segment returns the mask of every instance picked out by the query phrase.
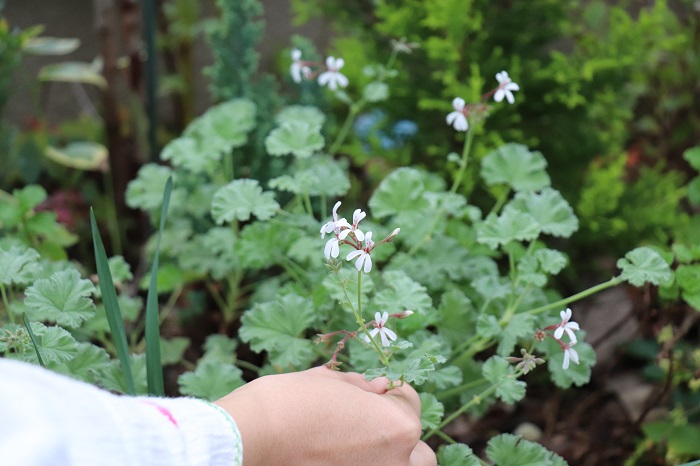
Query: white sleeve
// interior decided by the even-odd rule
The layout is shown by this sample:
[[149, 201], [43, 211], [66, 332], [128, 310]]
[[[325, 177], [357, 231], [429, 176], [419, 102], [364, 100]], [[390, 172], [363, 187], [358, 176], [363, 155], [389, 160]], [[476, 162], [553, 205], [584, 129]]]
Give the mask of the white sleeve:
[[169, 466], [242, 466], [242, 444], [239, 431], [233, 419], [222, 408], [194, 398], [166, 398], [117, 396], [88, 384], [73, 380], [36, 366], [0, 358], [0, 463], [15, 466], [90, 466], [98, 465]]

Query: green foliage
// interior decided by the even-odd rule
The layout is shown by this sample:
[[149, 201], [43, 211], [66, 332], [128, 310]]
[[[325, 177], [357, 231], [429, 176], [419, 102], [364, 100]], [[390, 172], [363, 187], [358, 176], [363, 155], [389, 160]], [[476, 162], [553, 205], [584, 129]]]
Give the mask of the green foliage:
[[437, 454], [437, 458], [439, 466], [481, 466], [481, 463], [479, 459], [467, 445], [463, 444], [442, 445]]
[[504, 183], [512, 189], [518, 191], [537, 191], [550, 186], [550, 180], [546, 171], [547, 163], [542, 154], [538, 152], [530, 152], [525, 145], [511, 143], [502, 146], [486, 155], [482, 162], [482, 176], [488, 186]]
[[221, 224], [235, 220], [242, 221], [246, 221], [251, 218], [251, 214], [256, 216], [259, 220], [266, 220], [274, 216], [279, 206], [274, 199], [274, 193], [270, 192], [264, 192], [256, 180], [235, 180], [217, 191], [212, 202], [212, 215], [217, 224]]
[[90, 297], [96, 288], [89, 280], [81, 279], [79, 273], [73, 269], [54, 273], [49, 279], [39, 279], [25, 291], [26, 297], [24, 303], [30, 311], [30, 315], [34, 320], [53, 321], [63, 326], [78, 327], [84, 321], [95, 315], [95, 306]]
[[265, 144], [268, 154], [275, 156], [282, 156], [290, 153], [299, 158], [306, 158], [311, 156], [315, 152], [323, 148], [324, 144], [324, 140], [320, 133], [320, 127], [303, 121], [291, 121], [282, 123], [279, 127], [273, 130], [265, 140]]
[[244, 384], [241, 374], [241, 370], [232, 364], [225, 364], [215, 361], [202, 361], [194, 372], [188, 372], [181, 375], [178, 380], [181, 393], [185, 395], [196, 397], [211, 401], [214, 401], [226, 395], [236, 388]]
[[496, 395], [503, 401], [508, 404], [512, 404], [522, 399], [525, 395], [525, 382], [516, 380], [511, 366], [505, 359], [495, 356], [488, 359], [482, 367], [483, 376], [490, 382], [496, 386]]
[[668, 265], [660, 255], [652, 249], [647, 247], [641, 247], [633, 250], [626, 254], [625, 257], [618, 260], [617, 265], [622, 271], [621, 277], [625, 280], [636, 286], [641, 286], [647, 282], [657, 285], [663, 284], [667, 282], [671, 279], [671, 273]]

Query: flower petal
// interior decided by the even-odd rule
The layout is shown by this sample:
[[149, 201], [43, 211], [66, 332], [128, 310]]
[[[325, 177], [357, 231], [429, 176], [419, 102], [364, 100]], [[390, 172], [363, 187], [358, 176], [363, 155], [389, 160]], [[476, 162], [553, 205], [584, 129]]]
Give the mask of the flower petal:
[[452, 104], [456, 111], [460, 112], [464, 109], [465, 105], [465, 100], [459, 97], [455, 97], [457, 98], [453, 99]]
[[300, 60], [302, 55], [302, 54], [301, 50], [297, 49], [292, 49], [291, 52], [291, 58], [296, 61]]
[[363, 241], [365, 237], [364, 233], [360, 230], [358, 229], [354, 229], [353, 232], [358, 241]]
[[569, 348], [570, 355], [572, 360], [577, 364], [579, 364], [579, 357], [577, 351], [573, 348]]
[[362, 250], [353, 250], [355, 251], [351, 251], [346, 257], [346, 261], [350, 261], [363, 254], [365, 254], [366, 253]]
[[332, 69], [334, 67], [335, 59], [333, 56], [328, 56], [325, 61], [326, 66], [328, 69]]
[[563, 326], [560, 326], [556, 328], [554, 332], [554, 337], [559, 340], [563, 336], [564, 330]]
[[511, 104], [515, 103], [514, 102], [514, 98], [513, 94], [509, 90], [505, 90], [505, 94], [507, 101]]
[[[370, 255], [366, 253], [365, 252], [364, 261], [364, 272], [366, 273], [370, 273], [372, 266], [372, 260]], [[360, 269], [359, 265], [358, 267], [358, 271]]]
[[[500, 88], [495, 92], [494, 97], [494, 101], [499, 102], [501, 102], [503, 99], [505, 95], [505, 93], [504, 89], [500, 89]], [[320, 79], [319, 82], [320, 84]]]
[[397, 338], [397, 336], [395, 332], [388, 328], [385, 327], [382, 329], [386, 335], [390, 340], [395, 341]]
[[380, 334], [381, 342], [382, 346], [387, 347], [389, 347], [391, 343], [390, 342], [386, 335], [386, 330], [388, 329], [382, 328], [379, 333]]
[[389, 315], [387, 311], [384, 311], [381, 316], [381, 319], [382, 323], [386, 323], [388, 321]]
[[564, 370], [568, 369], [569, 365], [570, 356], [569, 355], [569, 351], [565, 349], [564, 354], [563, 364], [562, 366]]
[[381, 313], [377, 311], [378, 312], [375, 312], [374, 320], [375, 318], [375, 323], [380, 324], [378, 323], [382, 322], [382, 317]]
[[328, 84], [331, 80], [333, 76], [333, 72], [327, 71], [322, 73], [318, 76], [318, 77], [317, 81], [320, 86], [324, 86]]
[[571, 329], [567, 327], [563, 327], [563, 329], [567, 334], [569, 337], [572, 344], [575, 344], [577, 341], [577, 339], [574, 333]]

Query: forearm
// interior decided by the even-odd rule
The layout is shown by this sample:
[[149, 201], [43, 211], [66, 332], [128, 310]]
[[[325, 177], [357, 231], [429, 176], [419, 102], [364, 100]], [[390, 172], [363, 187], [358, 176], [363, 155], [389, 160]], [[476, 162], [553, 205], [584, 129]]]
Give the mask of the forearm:
[[136, 397], [120, 397], [86, 384], [62, 377], [36, 367], [0, 360], [0, 454], [4, 463], [21, 466], [60, 465], [110, 465], [227, 466], [240, 465], [242, 461], [240, 436], [233, 420], [219, 408], [199, 400], [182, 398], [176, 399]]

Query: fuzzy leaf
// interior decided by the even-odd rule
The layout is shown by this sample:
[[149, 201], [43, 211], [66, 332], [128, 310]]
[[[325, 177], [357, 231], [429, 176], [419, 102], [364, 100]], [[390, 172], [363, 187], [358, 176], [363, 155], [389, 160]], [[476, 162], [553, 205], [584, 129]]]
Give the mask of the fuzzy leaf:
[[213, 153], [229, 152], [234, 148], [246, 145], [248, 138], [247, 134], [256, 126], [256, 104], [247, 99], [234, 99], [212, 107], [200, 117], [192, 122], [184, 132], [184, 136], [196, 139], [202, 152]]
[[659, 253], [648, 247], [639, 247], [629, 252], [622, 258], [617, 261], [617, 267], [622, 269], [621, 278], [638, 287], [647, 282], [657, 285], [664, 284], [671, 280], [672, 276], [669, 266]]
[[433, 429], [438, 426], [444, 414], [444, 407], [442, 403], [440, 403], [434, 395], [430, 393], [420, 393], [421, 407], [421, 426], [423, 430]]
[[459, 444], [444, 445], [440, 447], [437, 454], [437, 458], [439, 466], [481, 466], [481, 462], [477, 456], [473, 452], [470, 447], [464, 444], [458, 443]]
[[566, 266], [568, 261], [566, 256], [562, 253], [556, 250], [546, 248], [537, 250], [534, 255], [538, 261], [542, 270], [551, 275], [557, 275]]
[[374, 217], [381, 218], [401, 213], [421, 210], [427, 207], [427, 202], [423, 196], [425, 189], [423, 177], [419, 171], [415, 169], [405, 167], [394, 170], [384, 179], [373, 193], [368, 203]]
[[217, 191], [212, 202], [211, 213], [218, 225], [235, 220], [244, 221], [250, 220], [251, 213], [261, 220], [267, 220], [275, 215], [280, 206], [274, 199], [274, 193], [269, 191], [264, 192], [255, 179], [240, 179], [231, 182]]
[[[124, 394], [128, 392], [125, 373], [119, 360], [113, 360], [99, 368], [99, 373], [96, 379], [99, 385], [108, 390]], [[131, 354], [129, 357], [129, 364], [133, 379], [135, 394], [144, 395], [148, 393], [145, 354]]]
[[281, 262], [290, 247], [301, 235], [297, 229], [282, 225], [277, 222], [254, 222], [243, 229], [240, 240], [236, 244], [236, 252], [243, 267], [251, 269], [261, 269]]
[[165, 161], [171, 161], [174, 166], [195, 173], [204, 173], [213, 171], [218, 163], [221, 159], [221, 151], [204, 150], [194, 138], [183, 136], [170, 141], [164, 148], [161, 153], [161, 159]]
[[486, 451], [487, 456], [498, 466], [551, 466], [551, 462], [547, 458], [548, 453], [546, 449], [539, 444], [525, 440], [521, 437], [509, 434], [501, 434], [491, 439], [488, 443]]
[[201, 276], [208, 274], [219, 281], [236, 269], [240, 268], [240, 261], [235, 253], [236, 236], [231, 228], [219, 227], [213, 227], [203, 234], [195, 236], [187, 240], [184, 247], [178, 256], [178, 264], [184, 269]]
[[541, 232], [558, 237], [570, 237], [572, 233], [578, 229], [578, 220], [571, 207], [561, 195], [559, 192], [551, 188], [545, 188], [539, 193], [534, 192], [518, 193], [513, 200], [506, 208], [507, 209], [511, 206], [521, 212], [529, 214], [535, 219], [539, 226]]
[[129, 207], [136, 209], [148, 210], [159, 209], [162, 205], [164, 189], [167, 181], [172, 175], [172, 170], [167, 167], [154, 164], [146, 164], [141, 167], [138, 172], [137, 177], [128, 184], [126, 192], [126, 202]]
[[204, 399], [210, 401], [214, 401], [226, 395], [235, 389], [245, 384], [242, 378], [242, 372], [239, 368], [232, 364], [227, 364], [211, 360], [200, 362], [195, 371], [186, 372], [179, 376], [178, 383], [181, 394]]
[[497, 349], [497, 353], [503, 357], [510, 355], [513, 351], [519, 338], [531, 337], [534, 335], [536, 318], [530, 314], [516, 314], [513, 317], [503, 330], [499, 336], [500, 342]]
[[53, 370], [89, 383], [95, 383], [99, 369], [103, 367], [110, 359], [108, 353], [102, 348], [89, 343], [82, 342], [77, 344], [77, 353], [69, 360], [62, 363], [48, 366]]
[[291, 122], [286, 122], [271, 132], [265, 140], [266, 149], [269, 154], [275, 156], [282, 156], [291, 153], [300, 158], [305, 158], [309, 157], [324, 147], [325, 142], [323, 137], [320, 133], [320, 127], [311, 124], [303, 121], [293, 121]]
[[[31, 327], [37, 341], [37, 345], [41, 354], [42, 358], [45, 363], [63, 363], [71, 360], [78, 352], [78, 343], [69, 332], [62, 328], [55, 326], [46, 326], [38, 322], [32, 322]], [[25, 352], [26, 360], [30, 362], [37, 363], [37, 357], [34, 351]]]
[[343, 196], [350, 190], [350, 181], [348, 177], [346, 166], [330, 157], [323, 155], [318, 155], [305, 159], [298, 159], [295, 163], [291, 174], [281, 176], [270, 181], [268, 187], [297, 194], [307, 194], [311, 196], [326, 196], [330, 198]]
[[325, 115], [317, 107], [311, 106], [293, 105], [283, 108], [275, 117], [275, 122], [280, 126], [281, 126], [287, 123], [298, 122], [304, 122], [311, 126], [311, 127], [321, 129], [326, 119]]
[[540, 267], [538, 260], [532, 255], [527, 255], [522, 257], [517, 266], [519, 280], [524, 283], [532, 285], [539, 288], [543, 287], [547, 283], [547, 278], [545, 274], [539, 273]]
[[547, 162], [540, 152], [530, 152], [526, 146], [513, 143], [509, 143], [487, 154], [482, 162], [481, 175], [489, 186], [501, 183], [506, 184], [516, 191], [534, 191], [539, 190], [550, 185], [550, 179], [546, 171]]
[[386, 286], [374, 296], [374, 305], [378, 310], [387, 311], [390, 313], [406, 310], [412, 310], [415, 314], [402, 322], [408, 324], [410, 329], [414, 330], [425, 327], [424, 322], [425, 318], [418, 318], [426, 315], [425, 314], [432, 309], [432, 301], [425, 287], [414, 281], [410, 278], [402, 271], [387, 271], [382, 274], [382, 278]]
[[512, 209], [505, 209], [500, 216], [490, 215], [481, 223], [477, 225], [477, 241], [482, 244], [486, 245], [492, 249], [505, 245], [513, 241], [529, 241], [535, 239], [540, 234], [540, 229], [536, 219], [532, 215]]
[[282, 369], [294, 369], [307, 368], [314, 356], [313, 346], [311, 342], [303, 337], [303, 333], [315, 320], [315, 310], [312, 301], [297, 295], [290, 294], [278, 297], [275, 301], [256, 304], [249, 310], [245, 312], [241, 320], [242, 324], [238, 334], [241, 340], [250, 344], [251, 349], [256, 352], [267, 351], [272, 364]]
[[552, 381], [559, 387], [565, 389], [571, 387], [571, 385], [581, 386], [589, 382], [591, 374], [591, 368], [596, 362], [596, 354], [593, 348], [587, 343], [583, 341], [584, 336], [583, 332], [577, 332], [579, 340], [574, 347], [579, 357], [579, 365], [571, 361], [568, 369], [563, 369], [563, 365], [564, 353], [559, 346], [557, 342], [552, 339], [547, 339], [545, 347], [548, 355], [547, 365], [551, 375]]
[[24, 247], [12, 246], [8, 250], [0, 249], [0, 283], [7, 285], [17, 284], [24, 285], [29, 283], [34, 280], [40, 269], [38, 261], [40, 257], [39, 253], [33, 249]]
[[176, 364], [182, 361], [184, 353], [190, 344], [190, 339], [186, 337], [174, 337], [169, 339], [161, 338], [160, 343], [161, 361], [162, 365]]
[[363, 98], [369, 102], [378, 102], [386, 100], [389, 96], [389, 87], [386, 83], [375, 81], [376, 82], [371, 82], [364, 87], [363, 92]]
[[236, 359], [236, 349], [238, 345], [238, 341], [223, 335], [215, 334], [207, 337], [204, 346], [205, 353], [201, 360], [207, 360], [214, 361], [226, 364], [233, 364]]
[[32, 318], [39, 320], [52, 320], [63, 326], [78, 327], [84, 321], [95, 315], [95, 305], [89, 296], [96, 290], [91, 281], [80, 278], [80, 274], [74, 270], [65, 270], [53, 274], [50, 278], [38, 280], [26, 290], [25, 304], [31, 311]]
[[499, 323], [497, 318], [493, 315], [487, 314], [480, 314], [477, 319], [477, 324], [476, 328], [479, 335], [488, 338], [497, 336], [501, 331], [501, 327]]
[[433, 356], [427, 354], [421, 357], [406, 359], [392, 363], [391, 369], [387, 369], [386, 367], [370, 369], [365, 372], [365, 377], [369, 380], [379, 377], [386, 377], [393, 381], [401, 380], [402, 379], [414, 385], [421, 385], [427, 381], [429, 374], [435, 370], [435, 364], [443, 363], [447, 360], [441, 356]]
[[522, 399], [525, 395], [526, 383], [515, 379], [512, 366], [503, 358], [498, 356], [493, 356], [486, 361], [482, 367], [482, 373], [484, 377], [493, 384], [498, 384], [496, 390], [496, 394], [501, 400], [507, 404], [512, 404]]

